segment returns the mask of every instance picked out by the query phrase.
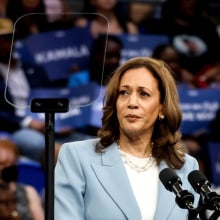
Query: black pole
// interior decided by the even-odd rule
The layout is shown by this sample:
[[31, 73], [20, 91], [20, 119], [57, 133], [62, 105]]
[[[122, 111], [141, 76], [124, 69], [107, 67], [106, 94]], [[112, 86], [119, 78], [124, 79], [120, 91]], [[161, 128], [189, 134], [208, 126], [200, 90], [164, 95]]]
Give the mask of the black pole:
[[45, 115], [45, 163], [46, 176], [45, 181], [45, 202], [46, 200], [45, 207], [45, 219], [52, 220], [54, 219], [54, 150], [55, 144], [54, 117], [54, 113], [49, 112], [51, 113], [46, 112]]
[[57, 98], [59, 99], [53, 98], [44, 99], [33, 99], [31, 105], [31, 111], [34, 112], [41, 112], [45, 113], [45, 171], [46, 169], [45, 178], [45, 220], [54, 220], [54, 159], [55, 137], [55, 113], [67, 112], [69, 107], [69, 100], [65, 98]]

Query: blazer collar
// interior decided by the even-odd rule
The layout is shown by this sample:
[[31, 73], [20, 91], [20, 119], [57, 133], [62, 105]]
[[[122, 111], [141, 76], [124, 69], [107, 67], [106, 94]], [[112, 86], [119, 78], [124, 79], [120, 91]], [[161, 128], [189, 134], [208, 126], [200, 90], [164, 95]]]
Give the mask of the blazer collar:
[[[169, 217], [172, 211], [177, 205], [176, 201], [175, 200], [176, 198], [174, 193], [167, 190], [163, 184], [160, 180], [157, 181], [159, 181], [158, 188], [157, 208], [155, 214], [154, 220], [169, 220]], [[165, 168], [169, 167], [168, 166], [164, 161], [162, 161], [159, 166], [159, 172]], [[183, 174], [181, 170], [175, 170], [175, 171], [180, 178], [183, 179]], [[163, 211], [163, 216], [160, 215], [162, 209]], [[159, 179], [159, 177], [157, 178]]]
[[[101, 164], [95, 163], [91, 165], [96, 175], [103, 187], [112, 199], [118, 206], [129, 220], [141, 220], [141, 213], [135, 198], [125, 169], [118, 150], [116, 143], [114, 143], [110, 146], [109, 146], [101, 156]], [[157, 206], [155, 214], [154, 220], [168, 220], [171, 212], [176, 205], [175, 198], [175, 194], [167, 190], [161, 182], [158, 176], [158, 189]], [[163, 161], [159, 164], [159, 172], [165, 168], [169, 166]], [[179, 176], [181, 177], [181, 172], [177, 171]], [[163, 216], [161, 216], [161, 210], [163, 210]]]
[[103, 187], [112, 199], [118, 206], [124, 214], [129, 220], [141, 220], [141, 214], [135, 198], [131, 187], [129, 181], [127, 174], [122, 162], [116, 143], [114, 143], [106, 149], [104, 153], [102, 153], [101, 160], [101, 164], [92, 164], [92, 167], [96, 175]]
[[[167, 220], [169, 219], [169, 215], [172, 210], [175, 206], [176, 205], [175, 200], [175, 196], [172, 192], [168, 191], [159, 179], [159, 176], [158, 178], [158, 182], [159, 180], [158, 187], [157, 205], [157, 206], [155, 214], [154, 220]], [[165, 162], [161, 162], [159, 166], [159, 172], [165, 168], [168, 167], [166, 163]], [[161, 210], [163, 210], [163, 215], [161, 215]]]

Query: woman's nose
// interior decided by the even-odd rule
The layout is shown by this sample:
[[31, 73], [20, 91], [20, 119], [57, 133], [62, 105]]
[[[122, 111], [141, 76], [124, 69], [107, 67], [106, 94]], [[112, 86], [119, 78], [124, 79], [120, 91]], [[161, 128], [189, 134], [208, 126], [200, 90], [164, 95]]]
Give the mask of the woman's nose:
[[132, 94], [129, 96], [128, 103], [128, 108], [137, 108], [138, 106], [138, 100], [136, 94]]

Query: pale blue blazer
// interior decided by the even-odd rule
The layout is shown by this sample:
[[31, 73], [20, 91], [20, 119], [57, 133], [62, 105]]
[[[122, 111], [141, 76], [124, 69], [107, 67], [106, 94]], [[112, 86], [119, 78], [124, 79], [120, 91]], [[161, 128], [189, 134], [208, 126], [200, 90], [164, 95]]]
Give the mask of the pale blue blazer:
[[[141, 220], [141, 214], [133, 193], [130, 183], [116, 144], [114, 143], [106, 149], [104, 153], [97, 153], [93, 150], [98, 139], [89, 140], [67, 143], [62, 146], [55, 169], [55, 190], [54, 213], [55, 220]], [[179, 208], [175, 201], [175, 194], [167, 190], [158, 178], [159, 183], [157, 205], [154, 220], [184, 220], [188, 219], [188, 210]], [[188, 174], [193, 170], [198, 170], [198, 162], [192, 157], [186, 154], [186, 162], [182, 169], [175, 172], [182, 178], [182, 188], [186, 189], [194, 194], [195, 198], [194, 206], [197, 207], [197, 204], [199, 195], [194, 192], [187, 179]], [[168, 166], [163, 161], [158, 168], [161, 170]]]

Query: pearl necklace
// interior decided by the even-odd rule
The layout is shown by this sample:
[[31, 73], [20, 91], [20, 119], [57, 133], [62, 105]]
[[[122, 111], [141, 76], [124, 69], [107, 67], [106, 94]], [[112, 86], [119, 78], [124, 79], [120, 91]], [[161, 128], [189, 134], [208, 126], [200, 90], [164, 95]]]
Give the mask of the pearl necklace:
[[[155, 161], [153, 157], [152, 158], [152, 154], [150, 154], [148, 158], [144, 158], [146, 159], [146, 163], [142, 165], [138, 164], [136, 158], [134, 156], [130, 155], [127, 153], [121, 150], [119, 144], [118, 145], [119, 151], [123, 161], [126, 166], [126, 163], [129, 167], [139, 173], [147, 171], [148, 169], [152, 167], [155, 163]], [[132, 158], [133, 157], [135, 158]]]

